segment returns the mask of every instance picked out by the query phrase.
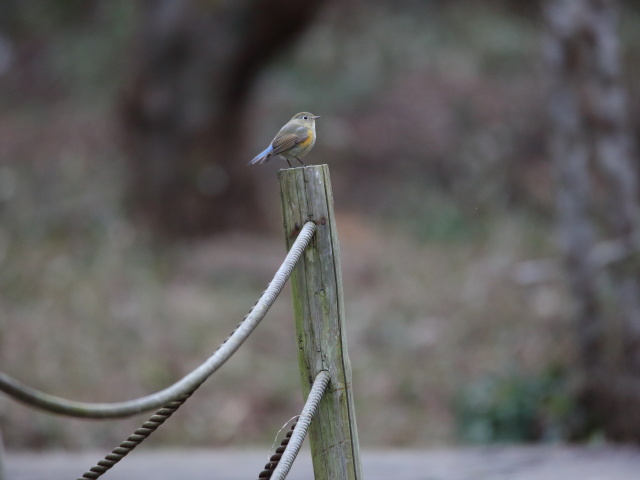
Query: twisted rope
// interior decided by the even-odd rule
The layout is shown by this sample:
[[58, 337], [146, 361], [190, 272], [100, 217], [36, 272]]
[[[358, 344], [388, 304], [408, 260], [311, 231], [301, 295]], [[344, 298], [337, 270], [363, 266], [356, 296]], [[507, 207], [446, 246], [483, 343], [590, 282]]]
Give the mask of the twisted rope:
[[110, 453], [108, 454], [88, 471], [83, 474], [78, 480], [93, 480], [97, 479], [109, 470], [156, 430], [190, 397], [192, 393], [182, 395], [182, 397], [169, 403], [159, 410], [145, 422], [131, 435]]
[[303, 409], [297, 421], [295, 428], [281, 457], [270, 478], [274, 480], [284, 480], [288, 474], [305, 438], [307, 431], [316, 412], [320, 401], [330, 381], [329, 373], [323, 370], [318, 373], [315, 379]]
[[315, 232], [315, 223], [307, 222], [303, 227], [272, 281], [249, 313], [233, 332], [205, 362], [171, 386], [153, 394], [129, 401], [110, 403], [90, 403], [73, 401], [48, 394], [30, 387], [5, 374], [0, 371], [0, 391], [5, 393], [26, 404], [52, 413], [85, 418], [123, 418], [154, 409], [170, 403], [186, 393], [190, 394], [223, 364], [229, 359], [258, 325], [281, 291]]
[[[213, 369], [211, 374], [234, 353], [262, 319], [281, 291], [294, 268], [311, 239], [315, 231], [315, 226], [314, 222], [308, 222], [303, 228], [290, 250], [282, 265], [263, 294], [243, 320], [226, 340], [219, 346], [210, 359], [215, 357], [230, 341], [238, 343], [222, 361]], [[121, 460], [144, 440], [147, 438], [177, 410], [209, 376], [210, 373], [188, 391], [183, 393], [176, 399], [167, 403], [153, 415], [138, 429], [103, 459], [82, 475], [78, 480], [95, 480], [105, 473]], [[239, 331], [247, 333], [240, 337]], [[253, 323], [249, 327], [245, 326], [249, 322]], [[193, 375], [201, 366], [189, 375]], [[259, 309], [258, 313], [253, 313]]]
[[297, 420], [299, 416], [294, 417], [295, 422], [291, 424], [289, 431], [286, 433], [285, 438], [281, 441], [280, 446], [276, 448], [274, 454], [269, 457], [269, 462], [265, 466], [262, 472], [258, 476], [258, 480], [269, 480], [278, 464], [289, 442], [295, 428], [297, 424]]

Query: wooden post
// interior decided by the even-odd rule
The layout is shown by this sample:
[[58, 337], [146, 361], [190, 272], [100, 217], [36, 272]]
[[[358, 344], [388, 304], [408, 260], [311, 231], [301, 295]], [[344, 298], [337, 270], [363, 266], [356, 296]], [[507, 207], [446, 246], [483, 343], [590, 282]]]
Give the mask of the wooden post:
[[316, 480], [362, 480], [362, 476], [352, 391], [351, 369], [347, 349], [344, 321], [344, 307], [339, 248], [333, 208], [333, 202], [328, 165], [319, 165], [281, 170], [278, 175], [280, 185], [286, 244], [289, 249], [304, 224], [311, 220], [318, 226], [314, 236], [292, 275], [291, 280], [297, 342], [299, 347], [299, 359], [304, 396], [308, 394], [315, 376], [322, 370], [328, 370], [331, 380], [328, 389], [319, 405], [318, 411], [310, 427], [310, 443]]

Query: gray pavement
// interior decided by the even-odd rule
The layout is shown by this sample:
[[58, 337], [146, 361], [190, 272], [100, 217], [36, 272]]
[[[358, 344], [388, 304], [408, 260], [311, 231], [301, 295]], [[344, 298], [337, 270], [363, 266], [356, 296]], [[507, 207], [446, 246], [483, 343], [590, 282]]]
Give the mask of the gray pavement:
[[[368, 480], [608, 480], [640, 480], [640, 449], [628, 447], [620, 448], [608, 446], [586, 447], [535, 446], [531, 447], [489, 447], [446, 449], [362, 451], [364, 477]], [[245, 450], [157, 450], [145, 451], [143, 447], [131, 454], [102, 477], [106, 480], [135, 479], [164, 480], [184, 479], [195, 480], [255, 480], [267, 459], [267, 451]], [[6, 480], [73, 480], [102, 457], [103, 452], [80, 453], [24, 453], [8, 452], [6, 456]], [[287, 478], [291, 480], [313, 479], [309, 451], [302, 451]]]

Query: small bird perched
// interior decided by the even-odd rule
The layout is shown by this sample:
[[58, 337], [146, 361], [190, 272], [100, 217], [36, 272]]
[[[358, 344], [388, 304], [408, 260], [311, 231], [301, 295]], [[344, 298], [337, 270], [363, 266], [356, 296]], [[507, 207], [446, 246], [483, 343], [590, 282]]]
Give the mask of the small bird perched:
[[304, 166], [307, 166], [301, 159], [309, 152], [314, 145], [316, 139], [315, 120], [321, 117], [316, 116], [308, 112], [302, 112], [297, 114], [286, 124], [281, 129], [268, 147], [249, 162], [249, 164], [261, 164], [266, 162], [276, 155], [280, 155], [286, 160], [290, 168], [292, 166], [289, 160], [295, 158]]

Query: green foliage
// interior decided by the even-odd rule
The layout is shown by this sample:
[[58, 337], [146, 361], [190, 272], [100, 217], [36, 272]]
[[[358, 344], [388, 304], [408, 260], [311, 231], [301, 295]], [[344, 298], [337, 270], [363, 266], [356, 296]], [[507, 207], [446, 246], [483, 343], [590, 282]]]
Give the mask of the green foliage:
[[480, 444], [510, 442], [558, 441], [567, 440], [570, 433], [570, 420], [578, 409], [567, 385], [567, 379], [562, 370], [557, 368], [551, 368], [540, 374], [530, 374], [515, 370], [503, 375], [486, 376], [470, 384], [459, 393], [454, 407], [457, 423], [458, 438], [464, 442]]
[[419, 240], [426, 242], [458, 242], [477, 238], [477, 234], [480, 227], [477, 221], [470, 217], [465, 215], [454, 203], [450, 202], [449, 203], [438, 205], [433, 208], [424, 208], [421, 212], [417, 222], [412, 223], [412, 231]]

